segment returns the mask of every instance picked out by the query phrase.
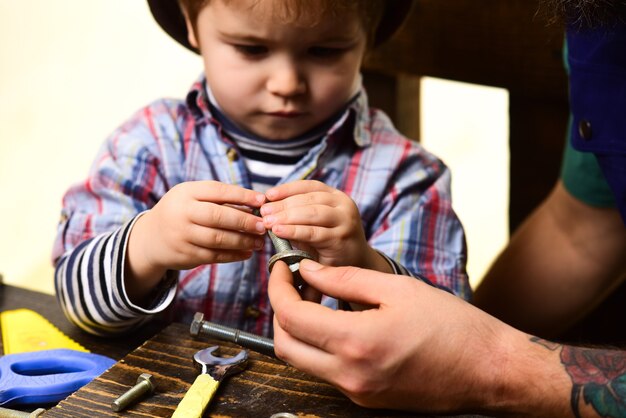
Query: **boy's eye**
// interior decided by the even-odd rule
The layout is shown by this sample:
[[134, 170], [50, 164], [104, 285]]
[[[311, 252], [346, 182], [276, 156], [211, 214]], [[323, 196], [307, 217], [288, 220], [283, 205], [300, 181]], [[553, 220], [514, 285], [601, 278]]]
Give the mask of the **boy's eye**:
[[308, 51], [310, 55], [317, 57], [333, 57], [339, 55], [343, 53], [345, 49], [344, 48], [328, 47], [311, 47]]
[[246, 56], [255, 57], [262, 56], [268, 52], [268, 48], [264, 46], [260, 45], [255, 45], [237, 44], [233, 46], [238, 52]]

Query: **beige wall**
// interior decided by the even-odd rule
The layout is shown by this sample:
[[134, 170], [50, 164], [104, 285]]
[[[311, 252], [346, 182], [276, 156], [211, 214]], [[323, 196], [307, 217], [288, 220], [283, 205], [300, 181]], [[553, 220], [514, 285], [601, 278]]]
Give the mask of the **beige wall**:
[[[198, 57], [180, 47], [163, 34], [151, 18], [145, 0], [0, 0], [0, 192], [0, 271], [8, 283], [52, 293], [52, 267], [49, 259], [63, 193], [71, 184], [84, 178], [98, 148], [106, 136], [137, 109], [155, 98], [166, 96], [182, 97], [201, 70], [201, 63]], [[472, 146], [471, 154], [479, 153], [483, 163], [474, 163], [470, 169], [487, 168], [494, 160], [482, 151], [475, 151], [473, 135], [482, 135], [481, 130], [468, 130], [458, 123], [456, 132], [444, 131], [443, 136], [457, 138], [465, 146], [452, 145], [452, 155], [463, 155], [468, 146]], [[484, 225], [494, 224], [492, 212], [476, 220], [468, 215], [472, 209], [457, 207], [465, 224], [474, 223], [482, 228], [475, 245], [470, 235], [470, 248], [477, 248], [481, 241], [496, 242], [485, 231]], [[469, 105], [484, 115], [494, 114], [488, 103], [479, 108]], [[430, 142], [436, 141], [440, 134], [424, 132]], [[485, 202], [479, 201], [479, 206], [484, 213]], [[464, 174], [455, 172], [455, 178], [464, 178]], [[495, 140], [506, 143], [506, 135]], [[435, 83], [433, 88], [448, 85]], [[436, 98], [441, 94], [430, 90]], [[445, 156], [446, 162], [454, 158]]]
[[452, 184], [453, 206], [465, 228], [468, 244], [468, 271], [471, 283], [475, 288], [494, 258], [501, 250], [508, 240], [509, 151], [508, 142], [508, 92], [503, 89], [442, 80], [424, 77], [421, 82], [422, 102], [421, 110], [422, 124], [422, 143], [431, 151], [442, 158], [452, 169]]
[[201, 71], [201, 61], [168, 38], [152, 20], [144, 0], [0, 0], [0, 189], [2, 196], [0, 204], [0, 269], [6, 282], [52, 293], [52, 268], [49, 259], [63, 193], [71, 184], [84, 178], [99, 146], [107, 135], [141, 106], [161, 96], [182, 96]]

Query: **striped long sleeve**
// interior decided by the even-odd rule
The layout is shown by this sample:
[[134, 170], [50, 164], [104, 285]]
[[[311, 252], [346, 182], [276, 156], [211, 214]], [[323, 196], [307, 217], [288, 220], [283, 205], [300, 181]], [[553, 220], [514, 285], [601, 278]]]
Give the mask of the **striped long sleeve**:
[[55, 273], [56, 292], [67, 317], [77, 325], [90, 333], [104, 335], [125, 331], [140, 325], [148, 319], [150, 315], [160, 312], [171, 303], [175, 295], [175, 274], [171, 273], [171, 278], [165, 282], [171, 285], [161, 287], [162, 291], [154, 297], [150, 306], [143, 308], [133, 304], [126, 295], [124, 285], [124, 261], [129, 232], [137, 217], [110, 233], [104, 233], [82, 242], [71, 252], [66, 253], [58, 263]]

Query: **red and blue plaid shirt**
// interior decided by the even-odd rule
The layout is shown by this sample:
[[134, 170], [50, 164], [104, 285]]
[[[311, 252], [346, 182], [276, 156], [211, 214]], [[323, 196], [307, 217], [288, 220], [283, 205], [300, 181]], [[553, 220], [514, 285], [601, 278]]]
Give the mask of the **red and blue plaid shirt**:
[[[174, 319], [189, 322], [194, 312], [203, 312], [208, 320], [262, 335], [272, 335], [272, 312], [267, 293], [268, 276], [267, 265], [274, 249], [268, 239], [264, 249], [242, 262], [205, 265], [189, 270], [168, 273], [154, 295], [152, 304], [147, 308], [134, 305], [126, 295], [123, 283], [127, 239], [134, 222], [141, 213], [152, 208], [167, 191], [177, 184], [188, 181], [213, 180], [251, 188], [248, 172], [235, 144], [223, 135], [208, 108], [204, 80], [193, 85], [186, 101], [160, 100], [142, 109], [108, 138], [100, 150], [86, 180], [70, 188], [64, 197], [62, 215], [53, 252], [56, 292], [67, 318], [89, 332], [102, 335], [127, 332], [173, 304]], [[385, 114], [368, 106], [366, 95], [364, 90], [348, 108], [349, 116], [331, 128], [321, 142], [311, 149], [279, 183], [303, 179], [319, 180], [348, 194], [357, 203], [369, 244], [388, 258], [397, 273], [420, 277], [465, 299], [469, 298], [470, 290], [465, 269], [466, 251], [463, 229], [451, 206], [450, 173], [443, 163], [416, 143], [399, 134]]]

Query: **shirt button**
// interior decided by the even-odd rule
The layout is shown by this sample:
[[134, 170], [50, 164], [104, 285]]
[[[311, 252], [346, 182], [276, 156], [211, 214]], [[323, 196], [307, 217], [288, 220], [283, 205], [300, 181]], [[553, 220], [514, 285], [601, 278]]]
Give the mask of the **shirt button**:
[[590, 140], [592, 137], [592, 130], [591, 123], [587, 120], [584, 119], [579, 122], [578, 129], [579, 134], [582, 139], [586, 140]]
[[234, 162], [238, 160], [239, 156], [238, 153], [235, 148], [230, 148], [227, 152], [227, 156], [230, 162]]
[[253, 306], [249, 306], [245, 308], [244, 316], [247, 318], [251, 318], [256, 319], [260, 317], [261, 313], [259, 309], [257, 307]]

